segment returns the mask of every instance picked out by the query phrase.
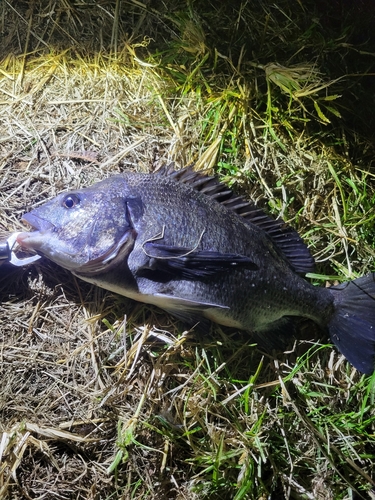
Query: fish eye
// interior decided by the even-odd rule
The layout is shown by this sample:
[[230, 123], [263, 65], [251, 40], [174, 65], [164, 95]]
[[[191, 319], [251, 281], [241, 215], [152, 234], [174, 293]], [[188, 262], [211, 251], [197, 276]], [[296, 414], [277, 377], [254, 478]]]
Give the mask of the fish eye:
[[65, 208], [70, 209], [75, 207], [79, 205], [80, 204], [80, 200], [78, 196], [74, 194], [69, 194], [63, 198], [62, 205]]

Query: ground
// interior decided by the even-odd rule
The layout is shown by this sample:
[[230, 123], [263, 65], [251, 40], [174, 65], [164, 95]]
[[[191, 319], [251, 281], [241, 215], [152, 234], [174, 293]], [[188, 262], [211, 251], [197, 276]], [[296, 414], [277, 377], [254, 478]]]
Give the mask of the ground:
[[[296, 227], [317, 259], [317, 271], [308, 278], [321, 287], [373, 271], [373, 201], [375, 192], [373, 154], [373, 34], [367, 1], [359, 2], [353, 9], [341, 0], [319, 10], [319, 2], [236, 2], [223, 6], [202, 2], [178, 2], [170, 8], [162, 2], [116, 1], [90, 2], [4, 2], [1, 7], [0, 102], [0, 226], [3, 236], [25, 228], [21, 215], [63, 190], [81, 187], [124, 170], [150, 172], [173, 161], [178, 169], [194, 161], [197, 169], [209, 169], [240, 193]], [[335, 350], [323, 332], [309, 322], [298, 323], [297, 334], [285, 351], [262, 352], [249, 334], [210, 325], [205, 332], [189, 328], [160, 310], [139, 304], [83, 282], [45, 259], [26, 268], [0, 266], [0, 497], [6, 499], [260, 499], [373, 499], [374, 419], [374, 376], [362, 376]]]

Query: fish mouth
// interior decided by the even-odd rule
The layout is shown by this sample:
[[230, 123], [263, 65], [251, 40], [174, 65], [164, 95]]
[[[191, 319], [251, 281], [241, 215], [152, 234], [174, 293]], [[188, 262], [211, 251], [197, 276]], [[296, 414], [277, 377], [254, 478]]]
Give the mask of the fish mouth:
[[30, 212], [31, 213], [26, 213], [22, 218], [22, 220], [28, 223], [34, 229], [41, 232], [45, 232], [50, 230], [54, 230], [55, 226], [50, 222], [42, 218], [37, 216]]
[[42, 218], [37, 216], [31, 212], [26, 214], [22, 217], [22, 221], [26, 222], [28, 224], [32, 227], [33, 231], [23, 232], [18, 233], [16, 240], [20, 247], [26, 250], [29, 250], [37, 252], [40, 248], [41, 244], [45, 238], [46, 233], [51, 233], [55, 230], [55, 226], [50, 222]]

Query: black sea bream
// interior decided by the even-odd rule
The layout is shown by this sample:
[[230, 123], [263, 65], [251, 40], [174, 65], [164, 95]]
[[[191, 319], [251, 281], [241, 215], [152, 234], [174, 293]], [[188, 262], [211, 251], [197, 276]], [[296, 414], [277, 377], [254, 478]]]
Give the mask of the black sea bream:
[[255, 332], [261, 338], [271, 338], [290, 317], [310, 318], [328, 331], [335, 345], [357, 369], [365, 373], [372, 373], [374, 366], [375, 342], [375, 283], [373, 274], [330, 288], [315, 287], [300, 275], [312, 270], [314, 262], [306, 246], [296, 232], [279, 220], [273, 220], [254, 205], [235, 195], [212, 177], [206, 177], [188, 168], [178, 172], [167, 167], [157, 174], [125, 173], [108, 178], [88, 188], [63, 193], [23, 217], [36, 230], [19, 234], [17, 242], [24, 248], [45, 256], [85, 280], [104, 288], [142, 302], [154, 304], [191, 323], [205, 318], [224, 325]]

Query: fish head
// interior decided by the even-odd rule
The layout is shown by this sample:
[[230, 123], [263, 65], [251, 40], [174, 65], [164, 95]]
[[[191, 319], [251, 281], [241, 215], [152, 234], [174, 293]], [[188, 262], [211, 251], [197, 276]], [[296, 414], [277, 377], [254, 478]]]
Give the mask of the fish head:
[[96, 274], [112, 267], [120, 260], [125, 259], [130, 253], [134, 245], [136, 234], [133, 223], [142, 215], [142, 201], [136, 197], [128, 196], [121, 187], [124, 179], [120, 176], [116, 176], [86, 188], [63, 193], [23, 216], [23, 220], [33, 227], [33, 231], [20, 233], [17, 239], [18, 244], [26, 250], [35, 252], [46, 257], [70, 271], [87, 274]]

